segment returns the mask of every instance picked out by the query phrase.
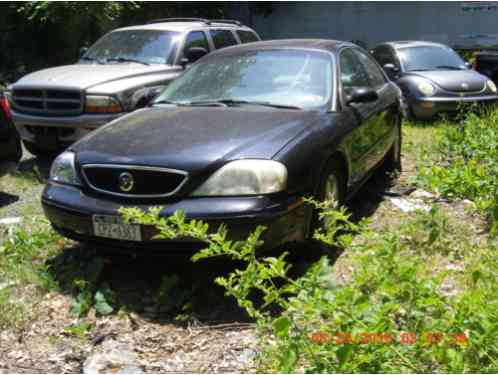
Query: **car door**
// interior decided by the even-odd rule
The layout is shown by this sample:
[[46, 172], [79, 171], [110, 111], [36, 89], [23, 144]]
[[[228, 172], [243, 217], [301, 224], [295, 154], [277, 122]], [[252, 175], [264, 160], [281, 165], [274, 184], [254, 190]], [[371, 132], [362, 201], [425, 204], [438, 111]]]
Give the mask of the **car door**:
[[375, 104], [375, 109], [377, 113], [375, 117], [375, 121], [371, 124], [370, 133], [372, 137], [376, 142], [373, 146], [371, 152], [371, 163], [374, 165], [380, 162], [388, 151], [391, 146], [393, 137], [397, 130], [399, 109], [399, 92], [393, 83], [388, 81], [382, 69], [369, 54], [360, 49], [355, 49], [354, 52], [365, 69], [369, 78], [370, 87], [374, 88], [378, 95], [378, 99]]
[[345, 105], [347, 98], [352, 91], [357, 88], [365, 88], [376, 89], [374, 83], [369, 75], [365, 65], [361, 60], [356, 48], [348, 47], [340, 51], [339, 57], [340, 93], [343, 105], [343, 110], [349, 113], [356, 123], [354, 130], [345, 138], [345, 144], [349, 151], [351, 166], [351, 175], [350, 184], [353, 185], [360, 181], [374, 166], [378, 159], [376, 148], [380, 136], [378, 128], [381, 121], [382, 111], [381, 99], [371, 102]]

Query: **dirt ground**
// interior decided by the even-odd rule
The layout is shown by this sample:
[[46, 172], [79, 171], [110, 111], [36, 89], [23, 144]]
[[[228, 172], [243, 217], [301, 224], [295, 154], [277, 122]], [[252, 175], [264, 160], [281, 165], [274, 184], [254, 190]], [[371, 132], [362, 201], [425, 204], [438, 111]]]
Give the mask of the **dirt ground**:
[[[225, 273], [237, 266], [225, 260], [205, 261], [193, 264], [186, 258], [149, 258], [123, 255], [106, 259], [102, 277], [115, 293], [122, 306], [118, 313], [105, 317], [97, 317], [93, 311], [86, 318], [78, 318], [69, 311], [74, 297], [65, 289], [47, 294], [32, 304], [33, 313], [28, 322], [20, 329], [7, 329], [0, 332], [0, 373], [14, 372], [27, 373], [37, 372], [72, 373], [113, 372], [117, 373], [136, 372], [154, 373], [179, 372], [256, 372], [258, 363], [254, 360], [259, 350], [253, 325], [244, 312], [213, 283], [214, 277]], [[354, 218], [371, 217], [374, 226], [381, 227], [404, 220], [409, 213], [404, 213], [393, 201], [407, 199], [414, 190], [410, 185], [410, 177], [416, 174], [416, 162], [411, 155], [404, 155], [404, 170], [395, 186], [389, 186], [380, 178], [367, 185], [349, 205]], [[39, 197], [49, 165], [26, 155], [20, 167], [21, 171], [30, 171], [30, 181], [12, 180], [0, 183], [0, 218], [40, 214]], [[483, 224], [480, 218], [469, 214], [465, 202], [451, 203], [439, 200], [439, 204], [454, 215], [466, 221], [479, 232]], [[92, 256], [92, 250], [68, 241], [66, 246], [53, 262], [61, 264]], [[170, 296], [173, 305], [159, 306], [157, 302], [157, 291], [164, 277], [175, 274], [178, 279], [176, 289]], [[290, 254], [298, 269], [304, 269], [321, 255], [320, 254]], [[351, 267], [339, 255], [334, 268], [339, 278], [346, 279]], [[29, 299], [37, 293], [29, 287], [16, 288], [17, 297]], [[411, 199], [423, 205], [429, 200], [434, 201], [438, 198], [429, 195]], [[81, 334], [77, 332], [77, 327], [86, 327]]]

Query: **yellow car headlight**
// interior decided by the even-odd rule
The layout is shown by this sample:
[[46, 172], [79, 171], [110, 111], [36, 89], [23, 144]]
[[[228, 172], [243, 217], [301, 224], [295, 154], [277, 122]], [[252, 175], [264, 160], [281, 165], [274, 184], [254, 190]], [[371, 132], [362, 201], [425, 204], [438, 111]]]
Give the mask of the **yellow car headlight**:
[[115, 98], [108, 96], [87, 95], [86, 98], [85, 113], [117, 113], [124, 112], [119, 102]]
[[497, 93], [497, 91], [498, 91], [496, 86], [494, 82], [490, 80], [487, 81], [487, 86], [491, 92], [492, 91], [493, 93]]
[[418, 90], [425, 96], [432, 96], [435, 94], [436, 90], [434, 86], [431, 83], [427, 82], [422, 82], [418, 84]]

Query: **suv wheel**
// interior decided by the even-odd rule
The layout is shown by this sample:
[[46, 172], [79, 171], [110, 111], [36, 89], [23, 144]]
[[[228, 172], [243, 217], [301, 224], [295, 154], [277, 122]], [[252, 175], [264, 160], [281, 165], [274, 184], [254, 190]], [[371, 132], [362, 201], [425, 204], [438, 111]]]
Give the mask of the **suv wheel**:
[[47, 158], [55, 156], [57, 152], [52, 150], [48, 150], [41, 148], [35, 144], [31, 142], [23, 140], [23, 144], [24, 146], [28, 151], [30, 153], [35, 156], [40, 157], [47, 157]]

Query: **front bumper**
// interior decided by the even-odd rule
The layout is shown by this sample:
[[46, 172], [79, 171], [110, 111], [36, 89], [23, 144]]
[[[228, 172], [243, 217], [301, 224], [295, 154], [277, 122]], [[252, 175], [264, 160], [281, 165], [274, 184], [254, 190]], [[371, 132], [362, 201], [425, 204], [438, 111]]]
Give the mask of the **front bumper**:
[[154, 227], [141, 226], [143, 242], [133, 242], [102, 238], [94, 236], [92, 219], [92, 215], [118, 215], [118, 210], [122, 207], [137, 207], [145, 211], [152, 207], [159, 206], [164, 207], [160, 215], [166, 217], [178, 210], [183, 210], [188, 219], [199, 219], [209, 224], [210, 230], [215, 230], [222, 223], [228, 226], [230, 240], [244, 240], [259, 224], [268, 227], [262, 237], [265, 243], [265, 248], [272, 248], [289, 241], [304, 239], [310, 210], [300, 197], [274, 197], [260, 196], [254, 197], [188, 198], [166, 203], [142, 204], [126, 204], [87, 194], [81, 190], [73, 187], [49, 183], [43, 192], [42, 203], [45, 214], [55, 229], [65, 236], [78, 241], [85, 241], [98, 245], [113, 248], [141, 249], [146, 248], [164, 251], [168, 253], [183, 249], [187, 245], [199, 246], [199, 242], [190, 239], [160, 240], [152, 239], [157, 233]]
[[61, 143], [68, 145], [78, 140], [93, 130], [125, 114], [126, 113], [114, 114], [83, 114], [76, 116], [56, 116], [46, 117], [31, 115], [12, 110], [12, 115], [13, 121], [22, 139], [29, 142], [35, 143], [37, 132], [48, 129], [57, 130], [53, 133]]
[[413, 99], [410, 105], [412, 113], [416, 119], [427, 120], [432, 119], [441, 113], [455, 113], [459, 111], [462, 105], [475, 103], [485, 105], [492, 105], [498, 103], [498, 96], [494, 95], [487, 95], [485, 96], [452, 97], [424, 97]]

